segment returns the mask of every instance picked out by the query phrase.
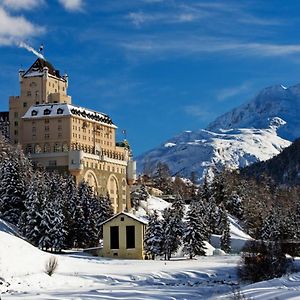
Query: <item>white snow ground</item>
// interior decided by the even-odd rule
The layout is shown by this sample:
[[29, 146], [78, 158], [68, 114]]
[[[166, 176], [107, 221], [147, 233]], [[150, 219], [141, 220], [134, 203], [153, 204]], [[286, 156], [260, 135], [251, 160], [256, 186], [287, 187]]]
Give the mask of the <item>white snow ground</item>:
[[[54, 255], [58, 259], [59, 267], [52, 277], [45, 274], [44, 269], [45, 263], [52, 255], [41, 251], [15, 235], [16, 229], [0, 220], [0, 296], [1, 300], [12, 299], [65, 299], [128, 299], [132, 300], [145, 299], [230, 299], [232, 290], [238, 288], [248, 297], [252, 299], [300, 299], [300, 273], [296, 273], [289, 276], [251, 285], [239, 285], [236, 273], [236, 266], [240, 259], [239, 255], [213, 256], [199, 257], [193, 260], [178, 258], [166, 262], [162, 260], [150, 261], [109, 259], [94, 257], [76, 253], [71, 253], [63, 255]], [[243, 239], [249, 238], [239, 227], [235, 220], [231, 219], [231, 227], [232, 237]], [[212, 253], [214, 248], [210, 246], [208, 253]], [[152, 199], [152, 205], [155, 205], [155, 199]], [[162, 208], [164, 202], [160, 202]]]

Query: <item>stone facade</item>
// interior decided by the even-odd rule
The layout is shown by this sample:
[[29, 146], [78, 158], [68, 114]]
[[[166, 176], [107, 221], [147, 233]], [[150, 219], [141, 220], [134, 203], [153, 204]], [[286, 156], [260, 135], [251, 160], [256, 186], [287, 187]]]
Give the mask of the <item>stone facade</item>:
[[96, 193], [110, 196], [115, 213], [130, 209], [129, 185], [135, 180], [135, 163], [132, 159], [130, 148], [127, 142], [116, 143], [116, 127], [110, 117], [105, 114], [81, 107], [72, 104], [71, 97], [67, 95], [68, 75], [61, 76], [57, 70], [49, 63], [39, 58], [26, 72], [20, 70], [19, 75], [21, 91], [19, 96], [12, 96], [9, 101], [10, 139], [12, 143], [21, 145], [33, 162], [34, 166], [40, 166], [49, 169], [56, 169], [62, 172], [66, 171], [73, 175], [78, 184], [82, 179], [87, 181]]

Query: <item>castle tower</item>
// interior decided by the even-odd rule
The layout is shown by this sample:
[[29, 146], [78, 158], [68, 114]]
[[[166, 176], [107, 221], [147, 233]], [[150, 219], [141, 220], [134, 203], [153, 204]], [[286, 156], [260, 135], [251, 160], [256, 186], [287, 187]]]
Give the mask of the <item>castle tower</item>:
[[48, 62], [40, 58], [25, 72], [19, 71], [20, 89], [20, 96], [13, 96], [9, 98], [10, 136], [11, 141], [15, 144], [19, 143], [30, 158], [35, 166], [40, 166], [50, 170], [58, 170], [62, 172], [67, 172], [74, 176], [77, 183], [83, 180], [87, 181], [96, 193], [104, 195], [109, 194], [115, 213], [130, 209], [130, 200], [129, 185], [134, 181], [135, 175], [134, 163], [131, 157], [128, 143], [116, 143], [116, 126], [108, 115], [72, 104], [71, 97], [67, 95], [68, 79], [67, 74], [61, 77], [58, 71]]

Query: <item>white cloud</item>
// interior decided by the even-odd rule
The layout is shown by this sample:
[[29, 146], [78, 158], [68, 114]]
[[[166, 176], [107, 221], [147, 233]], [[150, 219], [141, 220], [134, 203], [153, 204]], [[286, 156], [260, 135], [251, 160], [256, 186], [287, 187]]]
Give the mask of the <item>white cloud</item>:
[[188, 105], [183, 108], [185, 113], [189, 115], [197, 117], [202, 119], [203, 120], [208, 120], [215, 116], [213, 110], [209, 109], [203, 107], [203, 105]]
[[33, 24], [22, 16], [13, 16], [6, 11], [0, 6], [0, 45], [8, 45], [17, 44], [21, 41], [31, 37], [36, 36], [44, 32], [44, 28]]
[[0, 5], [2, 4], [4, 7], [13, 10], [30, 10], [39, 6], [43, 4], [44, 2], [44, 0], [0, 0]]
[[187, 13], [183, 12], [177, 13], [153, 13], [135, 12], [131, 12], [125, 17], [128, 19], [136, 26], [139, 27], [143, 24], [154, 24], [158, 22], [161, 23], [165, 24], [186, 23], [194, 21], [202, 17], [202, 15], [194, 13], [187, 12]]
[[240, 40], [236, 40], [207, 37], [198, 37], [193, 35], [187, 36], [180, 36], [178, 35], [175, 37], [167, 35], [156, 37], [137, 37], [132, 40], [122, 41], [120, 45], [129, 51], [133, 51], [145, 55], [155, 55], [159, 54], [164, 55], [187, 55], [205, 53], [215, 53], [224, 52], [232, 55], [233, 53], [240, 56], [251, 55], [263, 57], [274, 56], [284, 56], [300, 54], [300, 44], [279, 44], [271, 43], [245, 42]]
[[245, 92], [249, 89], [250, 86], [249, 83], [244, 83], [238, 86], [222, 89], [220, 90], [217, 95], [217, 100], [220, 101], [224, 101], [228, 99], [238, 95]]
[[83, 0], [58, 0], [61, 5], [68, 11], [82, 11], [83, 7]]

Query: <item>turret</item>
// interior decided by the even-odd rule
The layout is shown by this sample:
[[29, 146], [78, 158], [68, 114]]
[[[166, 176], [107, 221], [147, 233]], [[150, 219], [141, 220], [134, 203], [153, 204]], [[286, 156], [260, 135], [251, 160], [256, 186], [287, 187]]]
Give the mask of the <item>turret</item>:
[[48, 79], [49, 69], [49, 68], [45, 66], [44, 68], [43, 66], [43, 75], [44, 79]]
[[66, 83], [66, 87], [68, 87], [68, 75], [65, 73], [62, 78], [64, 79]]
[[23, 81], [23, 77], [25, 73], [26, 72], [22, 69], [20, 69], [19, 72], [19, 81], [22, 82]]

